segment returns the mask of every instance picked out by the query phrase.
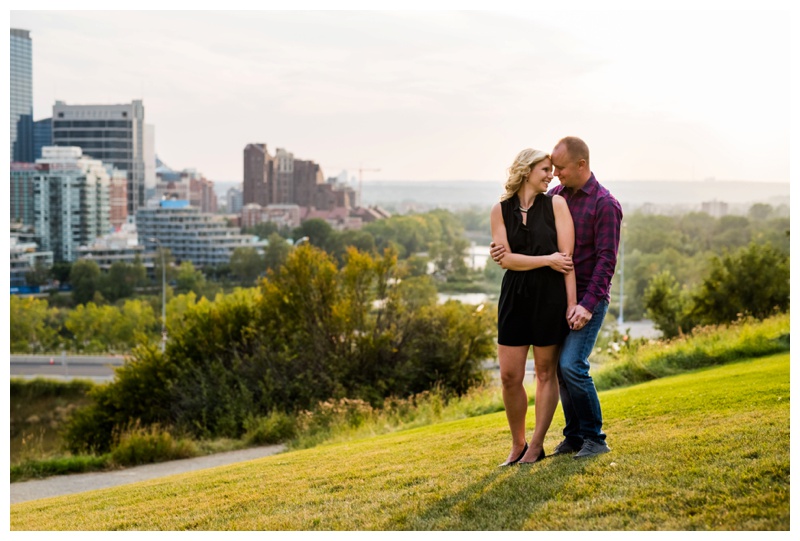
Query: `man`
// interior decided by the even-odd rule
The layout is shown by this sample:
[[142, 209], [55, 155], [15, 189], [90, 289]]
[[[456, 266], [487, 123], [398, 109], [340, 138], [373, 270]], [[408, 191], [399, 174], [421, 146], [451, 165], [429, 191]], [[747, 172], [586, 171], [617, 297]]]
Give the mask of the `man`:
[[[608, 308], [611, 281], [616, 265], [622, 215], [621, 206], [611, 193], [598, 182], [590, 169], [588, 148], [585, 142], [576, 137], [564, 137], [555, 147], [552, 153], [554, 173], [561, 185], [550, 190], [549, 194], [559, 194], [566, 199], [575, 226], [575, 242], [573, 261], [576, 276], [578, 304], [568, 307], [566, 316], [571, 330], [565, 341], [560, 354], [558, 370], [559, 390], [566, 423], [563, 433], [565, 438], [556, 448], [554, 454], [573, 454], [573, 458], [583, 458], [609, 452], [605, 434], [602, 430], [602, 415], [598, 395], [589, 371], [589, 356], [594, 346]], [[502, 259], [506, 247], [492, 244], [491, 254], [496, 263]]]

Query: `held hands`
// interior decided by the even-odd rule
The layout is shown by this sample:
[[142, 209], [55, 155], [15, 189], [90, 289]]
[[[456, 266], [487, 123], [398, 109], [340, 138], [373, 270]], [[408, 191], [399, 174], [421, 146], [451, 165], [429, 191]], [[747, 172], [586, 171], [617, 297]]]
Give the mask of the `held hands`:
[[580, 330], [585, 326], [592, 317], [592, 313], [582, 306], [578, 304], [567, 307], [567, 318], [570, 330]]

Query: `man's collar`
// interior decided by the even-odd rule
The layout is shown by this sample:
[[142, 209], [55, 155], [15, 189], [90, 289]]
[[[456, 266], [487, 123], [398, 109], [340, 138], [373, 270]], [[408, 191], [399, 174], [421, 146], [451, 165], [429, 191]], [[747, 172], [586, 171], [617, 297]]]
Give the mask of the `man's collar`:
[[574, 194], [577, 191], [581, 191], [589, 195], [593, 194], [596, 189], [597, 189], [598, 183], [593, 173], [590, 173], [590, 177], [582, 187], [578, 190], [570, 189], [570, 192]]

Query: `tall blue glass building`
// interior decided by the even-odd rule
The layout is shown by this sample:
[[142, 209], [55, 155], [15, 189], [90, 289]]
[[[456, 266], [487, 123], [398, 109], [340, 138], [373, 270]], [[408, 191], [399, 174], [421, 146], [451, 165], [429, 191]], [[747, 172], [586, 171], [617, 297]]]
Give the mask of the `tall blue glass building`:
[[48, 146], [52, 146], [52, 118], [46, 118], [33, 122], [33, 136], [34, 160], [42, 157], [42, 148]]
[[33, 135], [32, 65], [32, 43], [29, 30], [10, 28], [10, 157], [12, 162], [25, 162], [30, 163], [34, 161]]

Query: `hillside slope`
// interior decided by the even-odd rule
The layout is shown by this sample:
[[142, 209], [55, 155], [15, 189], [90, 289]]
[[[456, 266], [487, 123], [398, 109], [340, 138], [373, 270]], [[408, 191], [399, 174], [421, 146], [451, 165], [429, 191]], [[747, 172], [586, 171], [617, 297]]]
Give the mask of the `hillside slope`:
[[[612, 453], [579, 462], [567, 456], [554, 457], [532, 466], [497, 469], [508, 451], [509, 437], [503, 412], [341, 444], [329, 445], [218, 468], [109, 489], [12, 505], [10, 523], [12, 530], [498, 530], [710, 530], [789, 530], [789, 354], [783, 354], [662, 379], [600, 394]], [[550, 453], [559, 440], [563, 419], [559, 409], [545, 448]]]

